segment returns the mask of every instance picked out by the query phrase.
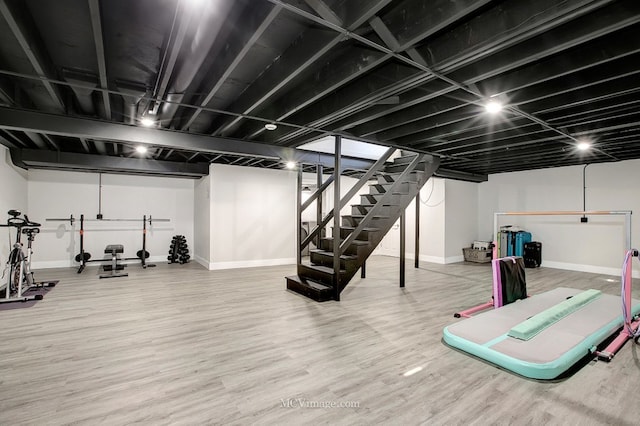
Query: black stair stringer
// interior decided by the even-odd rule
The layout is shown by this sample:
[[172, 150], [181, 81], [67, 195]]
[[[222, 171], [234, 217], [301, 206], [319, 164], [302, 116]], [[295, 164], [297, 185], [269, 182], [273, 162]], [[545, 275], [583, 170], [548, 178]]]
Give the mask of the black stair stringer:
[[[387, 233], [393, 226], [424, 185], [433, 175], [439, 167], [439, 159], [425, 154], [412, 154], [399, 157], [386, 166], [375, 182], [370, 182], [370, 194], [362, 195], [360, 204], [352, 205], [352, 215], [342, 216], [342, 225], [340, 229], [340, 238], [344, 251], [340, 258], [340, 267], [337, 278], [333, 267], [333, 238], [323, 238], [319, 248], [310, 251], [310, 264], [299, 264], [297, 270], [297, 276], [287, 277], [287, 288], [318, 301], [335, 299], [335, 287], [337, 283], [340, 293], [347, 285]], [[346, 246], [344, 240], [350, 240]], [[359, 235], [352, 235], [357, 230]]]

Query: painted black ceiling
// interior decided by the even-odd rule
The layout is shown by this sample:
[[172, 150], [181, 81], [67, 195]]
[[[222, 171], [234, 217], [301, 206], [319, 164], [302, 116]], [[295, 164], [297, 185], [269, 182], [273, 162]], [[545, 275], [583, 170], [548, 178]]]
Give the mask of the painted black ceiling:
[[[175, 0], [0, 0], [0, 142], [11, 148], [15, 161], [26, 166], [191, 176], [203, 175], [209, 162], [276, 168], [289, 158], [313, 164], [314, 158], [294, 148], [323, 136], [335, 134], [441, 156], [441, 174], [476, 180], [493, 173], [640, 158], [640, 1], [538, 0], [534, 1], [440, 0]], [[483, 104], [489, 98], [502, 100], [506, 108], [496, 117], [484, 112]], [[142, 161], [133, 148], [143, 142], [151, 148]], [[139, 124], [145, 116], [157, 120], [157, 128], [144, 128]], [[593, 149], [585, 152], [576, 150], [577, 141], [590, 140]], [[263, 124], [276, 122], [278, 129], [267, 132]]]

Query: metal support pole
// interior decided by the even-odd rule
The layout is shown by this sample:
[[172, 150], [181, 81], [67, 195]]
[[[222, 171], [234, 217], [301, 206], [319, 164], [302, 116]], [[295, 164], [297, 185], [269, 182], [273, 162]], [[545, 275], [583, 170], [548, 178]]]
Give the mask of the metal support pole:
[[625, 243], [627, 251], [632, 249], [631, 244], [632, 246], [631, 239], [631, 212], [627, 212], [625, 215], [625, 231], [626, 229], [625, 236]]
[[419, 191], [415, 199], [416, 207], [415, 214], [416, 218], [415, 223], [415, 258], [414, 267], [419, 268], [420, 243], [420, 202], [421, 204]]
[[366, 262], [365, 260], [362, 264], [361, 269], [361, 278], [366, 278]]
[[301, 243], [302, 237], [301, 233], [302, 225], [302, 212], [301, 208], [302, 204], [302, 165], [298, 164], [296, 195], [296, 259], [297, 264], [300, 265], [302, 261], [302, 256]]
[[[319, 194], [319, 195], [316, 201], [316, 225], [318, 225], [322, 222], [323, 216], [322, 208], [323, 206], [322, 200], [323, 194]], [[316, 167], [316, 188], [321, 188], [323, 181], [323, 167], [320, 163]], [[325, 236], [322, 230], [321, 232], [318, 233], [316, 243], [316, 247], [320, 249], [321, 243], [321, 239]]]
[[405, 247], [406, 237], [405, 233], [406, 229], [406, 222], [405, 211], [402, 211], [400, 218], [400, 287], [403, 288], [405, 287]]
[[335, 147], [334, 156], [335, 160], [334, 165], [334, 194], [333, 217], [334, 224], [333, 233], [333, 259], [334, 281], [334, 299], [338, 302], [340, 299], [340, 253], [341, 237], [340, 196], [340, 179], [341, 157], [341, 135], [335, 135]]

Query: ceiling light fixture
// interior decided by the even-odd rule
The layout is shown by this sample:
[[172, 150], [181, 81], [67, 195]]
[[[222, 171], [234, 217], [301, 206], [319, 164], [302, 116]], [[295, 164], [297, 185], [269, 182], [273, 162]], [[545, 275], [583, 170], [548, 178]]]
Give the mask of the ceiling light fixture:
[[145, 146], [143, 145], [139, 145], [135, 147], [136, 151], [137, 152], [141, 154], [145, 154], [148, 150], [149, 149]]
[[581, 142], [580, 142], [576, 145], [578, 150], [584, 151], [588, 150], [591, 146], [591, 145], [589, 142], [583, 141]]
[[277, 125], [273, 123], [268, 123], [264, 125], [264, 128], [267, 130], [272, 131], [276, 129], [277, 129]]
[[292, 161], [288, 161], [286, 164], [286, 168], [289, 169], [294, 169], [296, 167], [296, 163]]
[[503, 109], [503, 107], [502, 103], [496, 100], [489, 100], [485, 105], [485, 111], [491, 114], [495, 114], [499, 112]]
[[143, 126], [148, 127], [154, 126], [156, 122], [153, 120], [147, 117], [140, 119], [140, 122]]

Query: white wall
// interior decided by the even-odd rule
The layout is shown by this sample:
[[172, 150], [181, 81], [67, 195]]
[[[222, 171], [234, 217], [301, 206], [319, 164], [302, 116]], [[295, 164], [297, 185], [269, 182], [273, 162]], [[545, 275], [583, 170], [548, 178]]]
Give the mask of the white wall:
[[474, 240], [478, 240], [478, 226], [477, 222], [478, 200], [478, 184], [454, 180], [445, 180], [445, 193], [446, 197], [445, 212], [445, 263], [448, 263], [465, 260], [462, 253], [462, 247], [470, 247]]
[[[6, 223], [8, 217], [7, 212], [12, 209], [16, 209], [28, 214], [31, 220], [35, 220], [27, 209], [28, 205], [28, 197], [27, 172], [14, 166], [11, 161], [9, 151], [5, 146], [0, 145], [0, 223]], [[7, 234], [9, 232], [13, 241], [15, 238], [15, 228], [3, 228], [0, 228], [0, 265], [4, 265], [6, 261], [11, 248]]]
[[[176, 234], [185, 235], [195, 258], [211, 269], [295, 263], [295, 216], [296, 172], [220, 165], [211, 165], [209, 176], [197, 181], [180, 179], [103, 174], [102, 212], [106, 218], [141, 218], [144, 214], [171, 219], [170, 224], [157, 222], [148, 234], [148, 248], [154, 261], [165, 261], [171, 237]], [[488, 182], [477, 184], [433, 178], [421, 189], [421, 260], [442, 263], [462, 260], [461, 249], [475, 240], [492, 240], [494, 211], [513, 211], [582, 210], [582, 165], [489, 176]], [[73, 214], [77, 219], [83, 212], [87, 218], [94, 218], [98, 210], [98, 174], [33, 170], [27, 173], [10, 165], [7, 148], [0, 146], [1, 213], [13, 208], [27, 212], [32, 219], [44, 223], [43, 231], [35, 242], [34, 268], [72, 266], [74, 257], [79, 251], [78, 224], [45, 222], [45, 218], [63, 218]], [[537, 217], [501, 218], [501, 224], [516, 224], [532, 232], [534, 240], [543, 242], [543, 266], [612, 274], [619, 274], [625, 240], [624, 217], [590, 217], [588, 224], [581, 224], [578, 217]], [[587, 166], [587, 210], [640, 210], [640, 199], [637, 195], [640, 178], [640, 160], [594, 165]], [[105, 245], [116, 242], [125, 245], [127, 257], [133, 257], [141, 247], [141, 232], [137, 223], [107, 222], [87, 222], [86, 250], [100, 258]], [[375, 253], [397, 256], [399, 237], [397, 229], [392, 229]], [[414, 203], [407, 210], [407, 258], [414, 255]], [[640, 225], [636, 215], [632, 217], [633, 245], [640, 241]], [[357, 181], [350, 178], [341, 178], [342, 195]], [[7, 239], [0, 237], [0, 254], [5, 259], [9, 249]], [[324, 201], [325, 213], [331, 208], [332, 197], [329, 190]], [[308, 180], [315, 181], [315, 176], [304, 176]]]
[[296, 193], [297, 172], [285, 170], [272, 170], [214, 164], [210, 166], [211, 192], [211, 214], [210, 223], [211, 245], [209, 269], [221, 269], [288, 264], [295, 263]]
[[205, 176], [195, 182], [194, 197], [194, 233], [193, 256], [195, 261], [208, 268], [211, 256], [211, 186], [211, 180], [209, 176]]
[[[619, 275], [625, 247], [624, 216], [589, 217], [589, 223], [581, 223], [578, 216], [553, 216], [549, 217], [531, 216], [527, 217], [501, 217], [500, 225], [517, 224], [532, 232], [534, 240], [542, 242], [543, 266], [582, 271]], [[479, 185], [479, 227], [481, 235], [491, 235], [493, 231], [493, 212], [500, 211], [581, 211], [583, 207], [582, 196], [582, 176], [583, 166], [568, 167], [492, 175], [487, 182]], [[637, 212], [632, 217], [632, 245], [637, 245], [640, 240], [640, 225], [637, 215], [640, 210], [640, 201], [637, 184], [640, 180], [640, 160], [588, 165], [586, 171], [586, 210], [631, 210]], [[637, 264], [633, 264], [637, 274]]]
[[[420, 260], [435, 263], [450, 263], [463, 261], [462, 248], [467, 247], [476, 239], [478, 234], [476, 214], [477, 210], [477, 184], [436, 178], [431, 178], [420, 191]], [[398, 221], [385, 237], [374, 254], [378, 254], [399, 257], [399, 241], [400, 237]], [[406, 258], [415, 258], [415, 199], [406, 210]]]
[[[104, 219], [140, 219], [140, 222], [90, 221], [85, 222], [85, 251], [92, 253], [92, 259], [102, 258], [105, 246], [109, 244], [123, 244], [125, 249], [124, 257], [134, 257], [142, 247], [141, 218], [145, 215], [158, 219], [170, 219], [170, 223], [154, 222], [147, 232], [147, 251], [151, 253], [150, 261], [166, 261], [171, 237], [177, 234], [184, 235], [191, 250], [193, 242], [194, 194], [194, 180], [185, 179], [102, 174], [102, 212]], [[99, 205], [99, 175], [94, 173], [63, 172], [58, 171], [30, 170], [28, 174], [28, 205], [33, 219], [43, 223], [43, 228], [34, 245], [33, 268], [76, 266], [74, 258], [79, 251], [79, 221], [72, 226], [67, 222], [46, 222], [45, 218], [68, 218], [71, 214], [78, 219], [82, 213], [86, 219], [95, 219]]]

